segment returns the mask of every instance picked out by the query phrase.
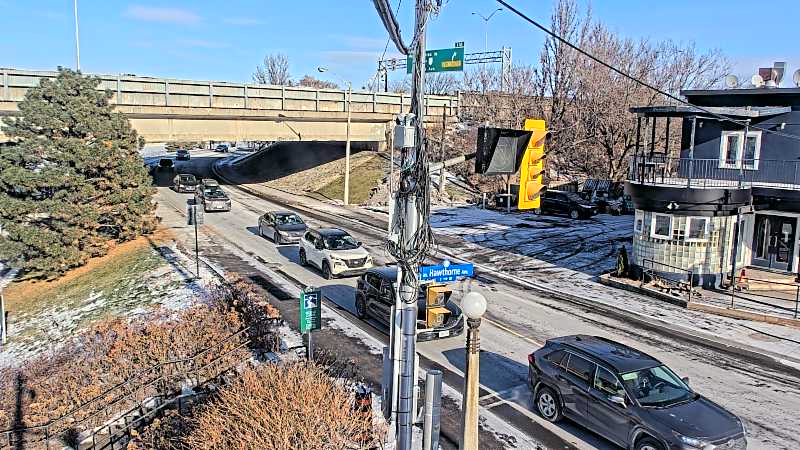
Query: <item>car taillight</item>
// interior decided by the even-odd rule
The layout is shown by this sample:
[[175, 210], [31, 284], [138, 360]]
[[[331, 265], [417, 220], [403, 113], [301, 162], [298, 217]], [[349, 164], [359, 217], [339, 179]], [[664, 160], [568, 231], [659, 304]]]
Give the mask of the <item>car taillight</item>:
[[530, 365], [534, 365], [535, 358], [533, 353], [532, 353], [528, 355], [528, 361]]

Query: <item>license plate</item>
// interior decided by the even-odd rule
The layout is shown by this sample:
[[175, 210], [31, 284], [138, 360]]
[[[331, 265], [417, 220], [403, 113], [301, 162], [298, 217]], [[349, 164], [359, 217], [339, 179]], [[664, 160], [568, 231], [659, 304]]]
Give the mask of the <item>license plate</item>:
[[450, 336], [449, 335], [449, 331], [440, 331], [438, 334], [438, 336], [441, 338]]

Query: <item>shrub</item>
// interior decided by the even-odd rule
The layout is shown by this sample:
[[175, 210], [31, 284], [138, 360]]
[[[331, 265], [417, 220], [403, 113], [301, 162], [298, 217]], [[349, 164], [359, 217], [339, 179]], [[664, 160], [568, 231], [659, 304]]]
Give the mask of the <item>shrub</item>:
[[193, 417], [187, 418], [173, 414], [166, 419], [153, 424], [137, 438], [133, 445], [138, 448], [189, 449], [222, 449], [298, 450], [317, 449], [335, 450], [373, 448], [381, 438], [372, 427], [371, 413], [354, 413], [354, 396], [344, 385], [327, 375], [322, 368], [312, 364], [297, 363], [282, 366], [264, 365], [246, 370], [229, 385], [221, 389], [211, 401], [198, 409]]

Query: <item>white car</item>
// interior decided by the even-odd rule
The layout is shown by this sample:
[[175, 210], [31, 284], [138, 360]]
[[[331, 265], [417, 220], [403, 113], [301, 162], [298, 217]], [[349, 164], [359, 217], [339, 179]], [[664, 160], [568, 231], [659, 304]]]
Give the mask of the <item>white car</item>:
[[325, 279], [330, 279], [336, 276], [349, 276], [358, 275], [373, 267], [373, 260], [370, 254], [361, 244], [345, 231], [333, 228], [313, 230], [308, 230], [299, 242], [299, 257], [301, 265], [313, 265], [320, 269]]

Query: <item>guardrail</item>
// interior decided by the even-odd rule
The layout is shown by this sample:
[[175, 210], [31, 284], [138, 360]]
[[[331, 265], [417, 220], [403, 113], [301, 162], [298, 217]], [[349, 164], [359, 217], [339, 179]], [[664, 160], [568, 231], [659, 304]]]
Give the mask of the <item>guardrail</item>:
[[[175, 384], [180, 392], [180, 384], [187, 380], [195, 380], [194, 386], [200, 386], [228, 371], [236, 364], [250, 357], [250, 352], [242, 353], [241, 358], [227, 359], [252, 343], [248, 333], [260, 325], [250, 325], [222, 339], [186, 358], [171, 360], [150, 366], [135, 373], [122, 382], [115, 385], [59, 417], [41, 425], [9, 429], [0, 431], [0, 449], [10, 448], [30, 444], [39, 444], [49, 450], [53, 439], [62, 440], [64, 433], [71, 430], [77, 433], [81, 427], [91, 430], [92, 448], [105, 448], [105, 446], [97, 447], [95, 436], [106, 430], [113, 439], [112, 445], [119, 440], [119, 428], [112, 433], [114, 422], [101, 424], [96, 427], [92, 423], [101, 418], [115, 414], [126, 417], [123, 430], [129, 435], [130, 429], [138, 425], [149, 416], [142, 414], [136, 419], [128, 422], [127, 417], [133, 411], [142, 410], [144, 400], [151, 398], [175, 397]], [[121, 405], [134, 405], [121, 414], [113, 409]], [[214, 371], [210, 371], [211, 366], [220, 362], [230, 363]], [[93, 411], [82, 418], [75, 418], [79, 413], [88, 409]], [[121, 406], [118, 410], [125, 410]]]
[[726, 162], [719, 159], [700, 159], [668, 157], [662, 154], [638, 155], [632, 158], [629, 168], [628, 180], [640, 184], [678, 186], [690, 188], [712, 188], [759, 187], [800, 190], [800, 160], [775, 160], [755, 159]]
[[[129, 75], [87, 74], [98, 77], [101, 81], [99, 88], [113, 92], [111, 103], [119, 105], [138, 107], [167, 107], [218, 108], [248, 110], [304, 111], [315, 112], [347, 112], [347, 91], [335, 89], [319, 89], [297, 86], [283, 86], [207, 81], [182, 80]], [[411, 94], [353, 91], [352, 96], [352, 113], [399, 114], [411, 104]], [[42, 79], [55, 79], [58, 73], [54, 71], [35, 71], [0, 68], [0, 81], [2, 85], [0, 92], [0, 102], [20, 102], [29, 88], [38, 85]], [[449, 117], [458, 114], [459, 97], [432, 95], [426, 95], [425, 100], [429, 115], [441, 115], [443, 110]]]
[[[692, 270], [686, 269], [646, 258], [642, 260], [640, 278], [640, 288], [645, 285], [647, 276], [652, 280], [659, 280], [668, 284], [670, 290], [675, 289], [687, 292], [687, 303], [692, 301], [694, 295], [693, 280], [694, 274]], [[655, 267], [656, 265], [671, 269], [675, 272], [682, 273], [686, 273], [686, 281], [676, 281], [665, 277], [659, 276]], [[648, 263], [650, 267], [647, 267]]]

